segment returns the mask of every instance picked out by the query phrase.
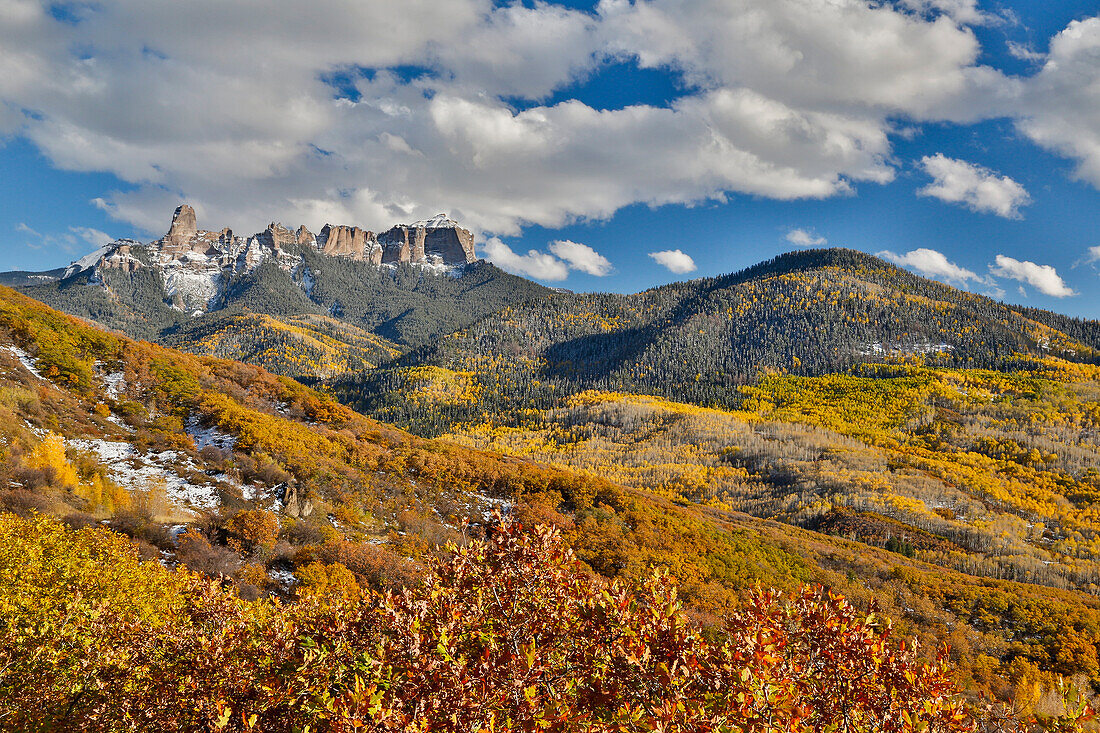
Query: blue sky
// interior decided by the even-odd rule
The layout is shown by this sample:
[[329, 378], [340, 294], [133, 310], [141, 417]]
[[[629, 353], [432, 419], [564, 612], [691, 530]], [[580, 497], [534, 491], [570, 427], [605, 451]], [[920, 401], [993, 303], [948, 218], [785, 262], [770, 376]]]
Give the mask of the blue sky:
[[204, 226], [250, 233], [272, 220], [318, 228], [327, 221], [379, 228], [444, 211], [476, 230], [484, 254], [508, 269], [575, 290], [633, 291], [678, 279], [725, 273], [810, 243], [881, 253], [919, 273], [1012, 301], [1100, 319], [1100, 11], [1095, 2], [991, 3], [974, 0], [899, 0], [873, 7], [858, 0], [613, 0], [596, 3], [491, 3], [486, 0], [410, 0], [404, 3], [316, 0], [273, 15], [247, 3], [204, 1], [159, 7], [133, 0], [39, 5], [23, 0], [0, 6], [0, 128], [0, 270], [57, 268], [113, 237], [151, 238], [164, 232], [176, 202], [193, 202]]

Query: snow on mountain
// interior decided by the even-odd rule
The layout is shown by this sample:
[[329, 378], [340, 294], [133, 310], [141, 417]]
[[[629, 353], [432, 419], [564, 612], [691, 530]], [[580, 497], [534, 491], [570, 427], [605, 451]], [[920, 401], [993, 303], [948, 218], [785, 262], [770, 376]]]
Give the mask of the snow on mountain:
[[460, 277], [468, 263], [475, 260], [472, 234], [443, 214], [409, 225], [397, 225], [381, 235], [354, 227], [326, 225], [317, 238], [303, 226], [294, 232], [274, 222], [263, 232], [245, 238], [234, 235], [231, 230], [212, 231], [199, 229], [193, 208], [185, 204], [176, 209], [168, 232], [160, 239], [145, 244], [132, 240], [117, 240], [73, 262], [64, 272], [62, 280], [88, 273], [88, 283], [105, 286], [100, 271], [115, 269], [133, 273], [146, 266], [160, 271], [166, 301], [179, 310], [199, 316], [214, 308], [228, 285], [235, 277], [251, 272], [265, 262], [272, 261], [295, 278], [308, 296], [314, 285], [313, 274], [304, 266], [303, 248], [309, 248], [329, 256], [345, 257], [378, 265], [412, 265], [433, 273], [449, 273]]
[[67, 278], [73, 275], [84, 271], [94, 266], [116, 246], [117, 242], [112, 242], [81, 258], [73, 262], [64, 272], [63, 278]]
[[441, 228], [459, 228], [458, 222], [448, 217], [444, 214], [440, 213], [429, 219], [415, 222], [409, 225], [410, 228], [440, 229]]

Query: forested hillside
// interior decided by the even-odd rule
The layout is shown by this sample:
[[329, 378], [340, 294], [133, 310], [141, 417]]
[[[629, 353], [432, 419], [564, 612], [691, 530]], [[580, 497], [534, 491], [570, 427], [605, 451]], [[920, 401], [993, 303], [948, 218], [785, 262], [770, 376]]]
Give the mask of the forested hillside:
[[[586, 567], [605, 577], [636, 583], [657, 567], [667, 568], [678, 581], [688, 615], [703, 625], [717, 625], [756, 583], [791, 590], [812, 582], [823, 583], [864, 606], [874, 600], [896, 622], [895, 634], [919, 637], [927, 650], [949, 640], [958, 684], [972, 692], [984, 690], [1041, 710], [1054, 710], [1058, 675], [1100, 682], [1100, 601], [1090, 592], [1087, 555], [1074, 576], [1068, 546], [1053, 547], [1038, 529], [1024, 538], [1023, 559], [1057, 551], [1062, 564], [1047, 576], [982, 572], [981, 548], [949, 523], [891, 533], [887, 509], [864, 497], [850, 515], [840, 499], [849, 484], [815, 465], [810, 478], [834, 489], [820, 493], [819, 506], [835, 500], [841, 520], [855, 518], [855, 531], [828, 512], [820, 517], [842, 537], [755, 518], [734, 509], [758, 510], [777, 481], [772, 469], [789, 471], [791, 493], [808, 493], [798, 460], [754, 447], [724, 451], [695, 435], [692, 460], [680, 455], [663, 470], [682, 484], [652, 480], [661, 470], [625, 468], [622, 459], [592, 457], [591, 466], [575, 471], [421, 438], [374, 422], [307, 388], [253, 366], [178, 352], [112, 335], [64, 316], [10, 290], [0, 291], [0, 349], [1, 509], [23, 515], [53, 514], [75, 528], [100, 522], [134, 539], [144, 556], [191, 567], [221, 579], [244, 598], [414, 584], [442, 541], [460, 541], [499, 506], [525, 522], [555, 524]], [[881, 457], [856, 451], [868, 431], [887, 431], [903, 414], [890, 409], [869, 423], [861, 413], [850, 423], [807, 400], [787, 402], [784, 423], [815, 422], [824, 426], [807, 430], [837, 462], [871, 463], [840, 466], [851, 475], [882, 474]], [[635, 398], [593, 395], [570, 401], [576, 438], [595, 429], [656, 431], [668, 412], [699, 410], [658, 401], [658, 410], [614, 407], [610, 417], [598, 414], [601, 404]], [[758, 426], [772, 419], [760, 394], [757, 417], [713, 412], [729, 436], [738, 420]], [[742, 478], [736, 483], [715, 469], [715, 493], [688, 475], [716, 460]], [[439, 397], [429, 369], [420, 395], [426, 412]], [[531, 440], [531, 454], [566, 466], [560, 455]], [[804, 446], [779, 453], [813, 450], [802, 435], [762, 435]], [[979, 409], [991, 383], [969, 386]], [[794, 502], [783, 500], [787, 520], [805, 518]], [[781, 383], [756, 385], [778, 397]], [[932, 375], [904, 377], [927, 386]], [[898, 448], [888, 460], [904, 461], [906, 453]], [[1003, 577], [1035, 580], [1046, 585], [1014, 582]]]
[[861, 363], [889, 361], [904, 356], [920, 356], [928, 363], [956, 367], [1018, 369], [1021, 356], [1055, 356], [1079, 363], [1100, 363], [1100, 323], [1017, 309], [906, 272], [875, 257], [847, 250], [814, 250], [791, 253], [730, 276], [678, 283], [632, 295], [559, 293], [505, 309], [395, 362], [392, 368], [368, 373], [341, 386], [341, 393], [365, 410], [422, 430], [440, 429], [434, 419], [422, 424], [387, 398], [406, 381], [401, 367], [429, 365], [479, 375], [480, 397], [476, 404], [448, 411], [455, 420], [480, 411], [498, 414], [530, 405], [542, 409], [557, 405], [561, 396], [589, 389], [655, 394], [697, 404], [736, 407], [740, 399], [739, 387], [755, 380], [761, 369], [813, 376], [846, 370]]
[[138, 338], [155, 341], [189, 351], [256, 363], [282, 375], [313, 380], [357, 373], [511, 305], [552, 292], [538, 284], [507, 274], [484, 261], [442, 271], [413, 265], [379, 266], [353, 260], [323, 255], [308, 247], [292, 248], [288, 254], [300, 258], [302, 263], [289, 273], [270, 260], [228, 281], [207, 312], [189, 312], [166, 295], [165, 272], [149, 265], [132, 271], [113, 269], [91, 270], [60, 280], [22, 276], [8, 278], [26, 294], [59, 309]]
[[[52, 513], [76, 525], [102, 521], [135, 539], [148, 557], [160, 556], [226, 579], [247, 598], [345, 584], [386, 589], [413, 583], [437, 548], [503, 505], [522, 520], [555, 524], [588, 568], [608, 578], [639, 580], [655, 565], [670, 568], [693, 619], [714, 625], [756, 582], [788, 590], [821, 581], [861, 604], [877, 602], [903, 635], [917, 635], [929, 649], [948, 639], [962, 687], [1049, 708], [1059, 674], [1100, 683], [1100, 524], [1093, 515], [1100, 490], [1100, 380], [1097, 324], [1007, 306], [919, 278], [858, 252], [798, 252], [726, 278], [679, 283], [636, 295], [580, 295], [535, 288], [482, 264], [461, 276], [372, 266], [308, 253], [310, 280], [265, 263], [227, 290], [227, 308], [165, 327], [156, 314], [119, 305], [118, 292], [161, 292], [148, 271], [104, 273], [108, 287], [66, 282], [51, 291], [53, 298], [99, 297], [84, 313], [134, 333], [156, 326], [158, 338], [206, 356], [190, 356], [108, 334], [4, 290], [2, 314], [11, 343], [6, 352], [4, 468], [11, 486], [0, 500], [11, 511]], [[332, 395], [378, 418], [446, 441], [425, 440], [364, 417], [324, 395], [258, 367], [212, 358], [226, 356], [315, 381]], [[481, 319], [437, 341], [431, 329], [474, 314]]]

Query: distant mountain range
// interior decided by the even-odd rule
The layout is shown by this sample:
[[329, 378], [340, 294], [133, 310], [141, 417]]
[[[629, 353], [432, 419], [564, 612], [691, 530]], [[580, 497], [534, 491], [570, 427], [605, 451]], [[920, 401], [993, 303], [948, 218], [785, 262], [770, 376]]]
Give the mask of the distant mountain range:
[[[397, 225], [378, 235], [354, 226], [326, 225], [316, 236], [302, 225], [294, 232], [275, 222], [253, 236], [239, 237], [230, 230], [199, 230], [193, 208], [183, 204], [176, 209], [168, 233], [149, 243], [118, 239], [64, 268], [39, 273], [15, 272], [0, 274], [0, 284], [10, 285], [47, 304], [130, 335], [204, 353], [254, 360], [280, 372], [309, 379], [362, 369], [469, 324], [504, 307], [550, 291], [544, 287], [503, 272], [475, 256], [473, 234], [442, 214], [425, 221]], [[263, 356], [276, 343], [285, 347], [270, 359]]]
[[842, 249], [796, 251], [727, 276], [675, 283], [636, 294], [579, 294], [546, 288], [475, 259], [473, 235], [445, 216], [396, 226], [378, 235], [357, 227], [326, 225], [319, 234], [275, 224], [250, 237], [198, 229], [193, 209], [180, 205], [164, 238], [146, 243], [116, 241], [59, 271], [0, 274], [0, 280], [47, 304], [123, 332], [190, 351], [248, 361], [296, 378], [339, 380], [341, 393], [367, 410], [374, 409], [395, 384], [391, 371], [426, 365], [480, 374], [493, 410], [510, 403], [547, 405], [563, 393], [595, 388], [658, 394], [701, 404], [730, 404], [738, 388], [766, 368], [811, 376], [843, 370], [856, 364], [919, 356], [936, 364], [999, 368], [1027, 357], [1055, 356], [1086, 363], [1100, 363], [1100, 323], [1008, 305], [911, 274], [874, 256]]

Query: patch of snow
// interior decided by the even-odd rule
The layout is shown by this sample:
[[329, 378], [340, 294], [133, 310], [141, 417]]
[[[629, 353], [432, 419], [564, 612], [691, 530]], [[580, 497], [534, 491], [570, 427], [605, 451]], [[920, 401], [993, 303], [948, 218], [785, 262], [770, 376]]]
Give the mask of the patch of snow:
[[178, 462], [182, 463], [182, 469], [198, 470], [193, 461], [172, 450], [148, 455], [139, 454], [130, 443], [97, 439], [74, 439], [67, 441], [75, 448], [93, 453], [108, 466], [109, 478], [130, 491], [145, 489], [159, 480], [164, 480], [166, 493], [170, 501], [181, 508], [196, 508], [208, 510], [217, 507], [219, 502], [215, 486], [193, 484], [180, 476], [171, 464]]
[[24, 419], [23, 422], [26, 428], [27, 428], [34, 434], [39, 437], [44, 437], [48, 431], [42, 428], [38, 428], [31, 424], [28, 420]]
[[498, 510], [502, 516], [507, 516], [512, 510], [514, 503], [511, 499], [505, 498], [495, 498], [485, 494], [475, 493], [469, 495], [481, 504], [481, 519], [486, 522], [491, 521]]
[[22, 349], [12, 344], [2, 347], [11, 353], [18, 359], [22, 366], [30, 372], [35, 377], [42, 381], [47, 381], [45, 377], [39, 372], [36, 365], [30, 355]]
[[62, 279], [68, 278], [74, 275], [85, 271], [93, 267], [105, 256], [113, 249], [117, 246], [117, 242], [112, 242], [81, 258], [75, 261], [67, 267], [62, 276]]
[[281, 586], [283, 590], [287, 590], [298, 580], [292, 571], [277, 569], [272, 569], [267, 572], [270, 578]]
[[179, 297], [183, 304], [183, 308], [189, 312], [204, 311], [209, 308], [220, 292], [223, 276], [221, 267], [209, 262], [201, 267], [188, 267], [178, 260], [171, 259], [163, 264], [165, 295], [170, 298]]
[[103, 381], [105, 389], [108, 395], [115, 399], [119, 398], [122, 392], [126, 387], [126, 383], [124, 373], [120, 371], [108, 374], [103, 376]]
[[237, 438], [219, 431], [216, 427], [203, 427], [197, 417], [192, 417], [187, 424], [187, 433], [195, 441], [196, 449], [200, 451], [209, 445], [222, 450], [231, 450], [236, 446]]
[[955, 347], [943, 342], [936, 344], [926, 341], [910, 344], [885, 346], [880, 342], [873, 342], [856, 351], [861, 355], [924, 355], [932, 353], [940, 353], [953, 351]]
[[458, 222], [451, 219], [444, 214], [440, 213], [429, 219], [415, 222], [409, 225], [410, 228], [417, 228], [422, 227], [426, 229], [455, 228], [459, 227]]
[[313, 280], [313, 273], [306, 265], [306, 259], [302, 258], [295, 270], [295, 274], [298, 275], [298, 286], [307, 297], [313, 295], [313, 285], [317, 285], [317, 281]]
[[465, 270], [465, 264], [455, 265], [450, 265], [446, 264], [441, 255], [427, 255], [424, 261], [410, 263], [415, 267], [425, 272], [438, 275], [445, 274], [455, 278], [461, 277]]

